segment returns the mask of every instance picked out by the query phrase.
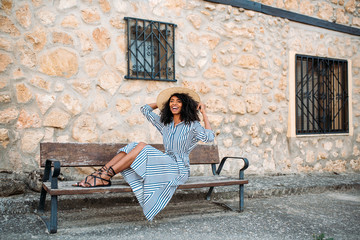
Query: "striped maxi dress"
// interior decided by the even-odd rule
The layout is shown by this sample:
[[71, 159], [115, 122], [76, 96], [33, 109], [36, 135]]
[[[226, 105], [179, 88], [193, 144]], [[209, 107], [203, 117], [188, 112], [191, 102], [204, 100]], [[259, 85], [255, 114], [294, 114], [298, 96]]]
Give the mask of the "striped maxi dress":
[[[145, 217], [150, 221], [167, 205], [178, 186], [186, 182], [189, 176], [190, 172], [189, 154], [199, 141], [206, 142], [212, 142], [214, 139], [214, 132], [205, 128], [197, 121], [191, 122], [191, 124], [186, 124], [182, 122], [178, 124], [174, 127], [174, 122], [165, 125], [160, 122], [160, 116], [154, 113], [152, 108], [148, 105], [141, 107], [141, 111], [144, 115], [159, 131], [162, 134], [165, 153], [149, 145], [147, 145], [143, 148], [129, 168], [121, 172], [121, 173], [132, 189], [143, 210]], [[128, 153], [137, 145], [136, 141], [118, 150], [118, 153], [123, 152]]]

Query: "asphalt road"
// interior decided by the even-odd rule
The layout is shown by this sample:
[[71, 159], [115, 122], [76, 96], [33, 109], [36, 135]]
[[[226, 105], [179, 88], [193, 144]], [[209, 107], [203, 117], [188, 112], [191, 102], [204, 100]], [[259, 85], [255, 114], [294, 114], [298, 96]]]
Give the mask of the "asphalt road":
[[[146, 221], [139, 207], [135, 203], [117, 204], [113, 206], [107, 206], [92, 208], [76, 208], [59, 211], [59, 228], [56, 234], [48, 234], [44, 224], [36, 214], [30, 213], [14, 215], [13, 214], [0, 216], [0, 240], [9, 239], [13, 240], [28, 239], [95, 239], [99, 240], [106, 239], [147, 239], [169, 240], [174, 239], [186, 240], [237, 239], [293, 239], [310, 240], [314, 239], [314, 234], [324, 233], [326, 238], [350, 240], [360, 239], [360, 188], [343, 191], [328, 191], [321, 193], [316, 193], [285, 196], [281, 197], [255, 198], [246, 199], [244, 212], [240, 213], [229, 211], [218, 205], [200, 200], [194, 201], [172, 202], [151, 222]], [[227, 202], [232, 205], [236, 202]]]

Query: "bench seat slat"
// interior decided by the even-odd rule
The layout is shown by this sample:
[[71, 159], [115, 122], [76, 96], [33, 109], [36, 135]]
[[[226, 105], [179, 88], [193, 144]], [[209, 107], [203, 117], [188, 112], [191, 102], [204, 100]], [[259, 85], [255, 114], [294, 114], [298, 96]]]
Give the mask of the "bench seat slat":
[[[60, 181], [58, 184], [58, 189], [51, 189], [51, 183], [47, 182], [43, 183], [45, 190], [51, 195], [69, 195], [82, 194], [101, 193], [105, 193], [130, 192], [132, 191], [129, 185], [125, 181], [120, 179], [118, 181], [117, 179], [112, 181], [112, 186], [108, 187], [103, 187], [87, 188], [77, 187], [71, 186], [77, 182], [75, 181]], [[248, 182], [247, 180], [243, 180], [221, 176], [197, 176], [195, 177], [190, 177], [188, 181], [184, 184], [179, 186], [179, 189], [186, 189], [207, 187], [224, 186], [234, 185], [247, 184]]]
[[[119, 143], [114, 144], [108, 143], [63, 143], [45, 142], [40, 144], [40, 163], [43, 168], [47, 159], [54, 159], [60, 161], [61, 167], [77, 167], [100, 166], [104, 165], [112, 159], [116, 154], [117, 150], [125, 146], [127, 144]], [[190, 164], [218, 164], [219, 160], [218, 149], [216, 145], [208, 145], [200, 144], [190, 153]], [[164, 152], [164, 148], [162, 144], [152, 144], [150, 145]]]

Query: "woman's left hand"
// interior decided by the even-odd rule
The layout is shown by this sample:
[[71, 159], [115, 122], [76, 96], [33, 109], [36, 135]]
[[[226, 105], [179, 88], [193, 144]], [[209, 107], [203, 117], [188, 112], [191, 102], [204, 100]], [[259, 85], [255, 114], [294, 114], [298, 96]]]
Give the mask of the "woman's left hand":
[[201, 101], [198, 105], [197, 110], [199, 110], [203, 116], [206, 112], [206, 107]]
[[200, 111], [203, 117], [203, 120], [205, 124], [205, 128], [208, 129], [212, 130], [211, 129], [210, 122], [209, 122], [206, 112], [206, 108], [205, 103], [204, 105], [201, 101], [198, 105], [197, 109]]

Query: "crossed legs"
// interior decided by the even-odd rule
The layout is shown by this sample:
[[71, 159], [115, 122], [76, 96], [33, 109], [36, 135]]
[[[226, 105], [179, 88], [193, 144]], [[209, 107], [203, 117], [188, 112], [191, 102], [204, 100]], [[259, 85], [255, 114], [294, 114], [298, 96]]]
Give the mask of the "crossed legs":
[[107, 186], [111, 185], [110, 179], [116, 174], [130, 167], [133, 162], [138, 155], [141, 151], [147, 144], [141, 141], [138, 145], [127, 154], [125, 152], [121, 152], [115, 156], [106, 164], [101, 168], [88, 176], [80, 182], [76, 184], [76, 186], [85, 187]]

